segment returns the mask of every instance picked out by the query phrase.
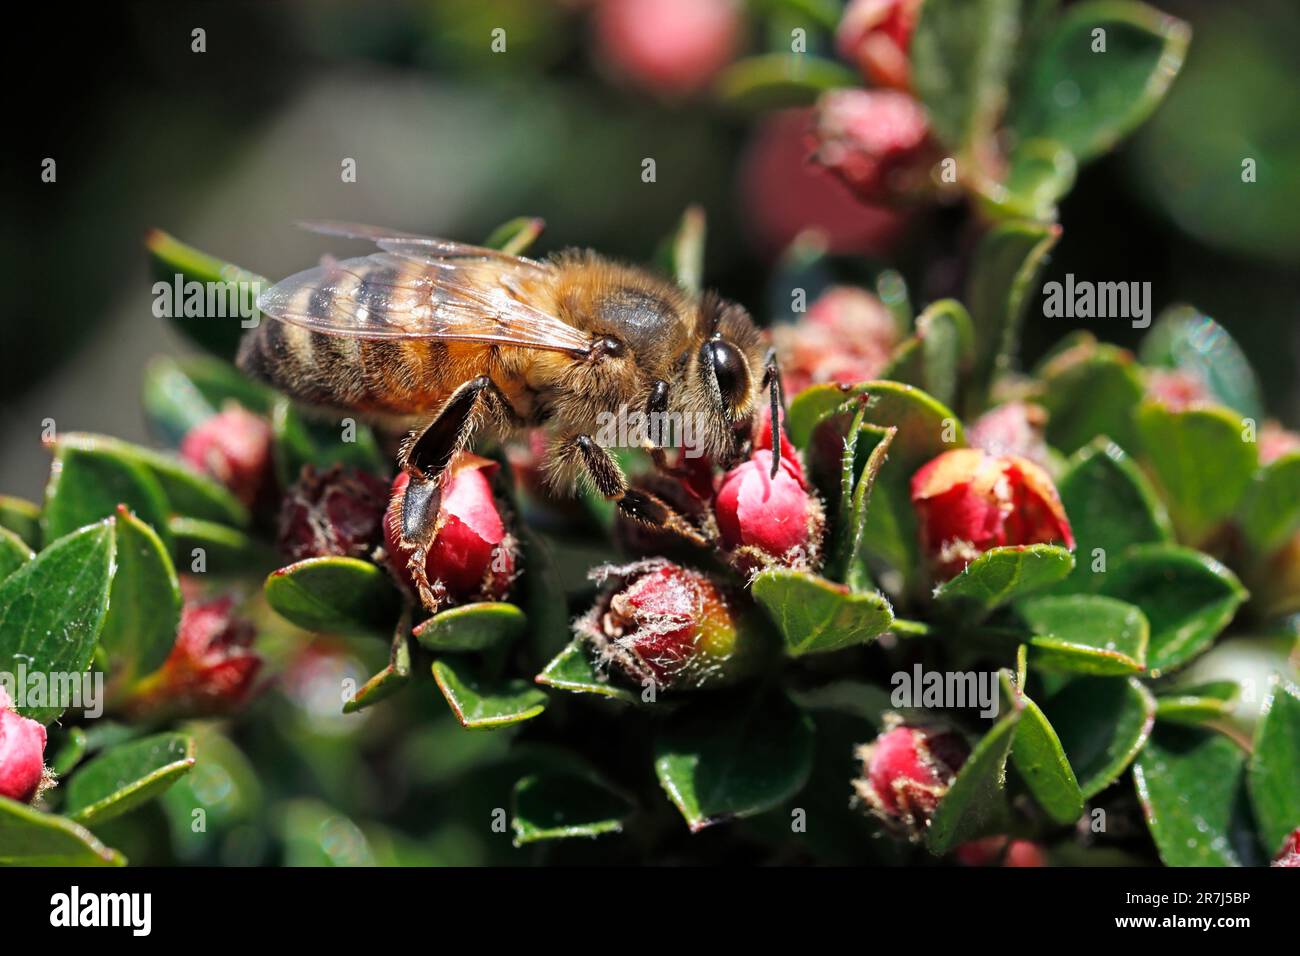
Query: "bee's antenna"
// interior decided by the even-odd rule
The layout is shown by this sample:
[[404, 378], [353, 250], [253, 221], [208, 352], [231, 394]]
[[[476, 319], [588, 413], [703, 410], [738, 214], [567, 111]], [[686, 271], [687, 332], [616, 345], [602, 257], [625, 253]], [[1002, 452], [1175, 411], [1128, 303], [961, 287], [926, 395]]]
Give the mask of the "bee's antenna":
[[781, 413], [783, 409], [783, 400], [779, 366], [777, 365], [775, 349], [768, 352], [765, 369], [765, 377], [769, 392], [771, 420], [772, 463], [770, 477], [774, 479], [780, 467], [781, 449]]

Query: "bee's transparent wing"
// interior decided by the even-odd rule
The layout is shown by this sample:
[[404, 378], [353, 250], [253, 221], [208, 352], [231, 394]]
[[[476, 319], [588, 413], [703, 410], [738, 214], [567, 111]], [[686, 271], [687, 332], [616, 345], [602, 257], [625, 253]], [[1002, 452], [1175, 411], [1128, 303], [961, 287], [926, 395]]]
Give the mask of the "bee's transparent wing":
[[591, 347], [591, 337], [554, 315], [527, 302], [520, 285], [524, 279], [535, 279], [549, 267], [507, 256], [487, 258], [481, 256], [445, 257], [427, 254], [413, 256], [384, 252], [362, 257], [328, 262], [286, 278], [258, 296], [258, 308], [267, 316], [325, 334], [363, 338], [396, 339], [420, 338], [487, 342], [583, 354]]
[[300, 227], [312, 232], [324, 235], [369, 241], [385, 251], [414, 258], [472, 258], [506, 260], [528, 267], [543, 269], [543, 265], [535, 260], [512, 255], [495, 249], [381, 227], [356, 223], [322, 220], [305, 220], [298, 223]]

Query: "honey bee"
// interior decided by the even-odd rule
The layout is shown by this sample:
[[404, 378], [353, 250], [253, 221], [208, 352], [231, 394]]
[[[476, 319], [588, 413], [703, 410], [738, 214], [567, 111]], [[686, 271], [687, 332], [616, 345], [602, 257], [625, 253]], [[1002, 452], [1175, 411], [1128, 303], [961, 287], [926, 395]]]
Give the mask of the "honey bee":
[[[411, 568], [424, 603], [433, 607], [438, 597], [424, 575], [425, 557], [436, 533], [442, 477], [454, 454], [482, 432], [503, 438], [522, 429], [544, 427], [551, 437], [543, 468], [550, 483], [562, 491], [583, 480], [632, 518], [654, 526], [684, 527], [687, 523], [659, 498], [630, 486], [614, 457], [592, 438], [602, 414], [628, 409], [695, 416], [702, 451], [726, 466], [745, 452], [756, 410], [766, 393], [772, 408], [775, 475], [781, 388], [774, 352], [745, 309], [710, 293], [694, 296], [664, 278], [581, 251], [567, 251], [544, 261], [442, 239], [354, 224], [304, 223], [305, 228], [328, 235], [374, 241], [380, 251], [363, 257], [332, 261], [290, 276], [259, 295], [258, 307], [268, 319], [246, 334], [237, 361], [240, 368], [307, 404], [345, 409], [381, 422], [411, 427], [398, 452], [398, 466], [410, 475], [402, 505], [402, 543], [412, 548]], [[668, 467], [663, 447], [649, 447], [657, 466]]]

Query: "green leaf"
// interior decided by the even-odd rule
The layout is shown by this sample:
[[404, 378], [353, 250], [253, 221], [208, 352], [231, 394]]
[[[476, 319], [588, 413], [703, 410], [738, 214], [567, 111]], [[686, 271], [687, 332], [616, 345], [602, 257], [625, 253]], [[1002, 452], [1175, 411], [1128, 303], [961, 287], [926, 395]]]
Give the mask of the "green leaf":
[[1240, 686], [1233, 681], [1214, 681], [1203, 684], [1180, 687], [1175, 691], [1160, 694], [1157, 698], [1157, 719], [1161, 721], [1196, 725], [1228, 719], [1233, 713], [1240, 694]]
[[1107, 573], [1101, 593], [1137, 605], [1146, 616], [1150, 626], [1147, 660], [1149, 676], [1156, 677], [1182, 666], [1209, 647], [1215, 638], [1228, 624], [1247, 595], [1234, 574], [1213, 558], [1190, 549], [1169, 545], [1139, 545], [1130, 550], [1116, 567]]
[[20, 536], [6, 528], [0, 526], [0, 581], [11, 574], [34, 557], [34, 552]]
[[1112, 345], [1086, 342], [1067, 350], [1045, 363], [1040, 372], [1045, 387], [1039, 400], [1049, 415], [1045, 436], [1052, 446], [1068, 455], [1101, 436], [1107, 436], [1132, 453], [1140, 448], [1135, 422], [1136, 410], [1143, 397], [1144, 389], [1137, 367], [1130, 353]]
[[479, 651], [512, 641], [524, 630], [527, 622], [523, 611], [514, 605], [500, 602], [483, 602], [449, 608], [432, 616], [415, 629], [414, 635], [421, 645], [433, 651]]
[[1148, 826], [1163, 862], [1169, 866], [1234, 866], [1252, 863], [1254, 856], [1245, 781], [1245, 753], [1228, 738], [1210, 730], [1166, 725], [1157, 729], [1134, 764], [1134, 780]]
[[467, 729], [491, 729], [521, 722], [539, 716], [545, 709], [548, 699], [545, 693], [522, 679], [508, 679], [492, 680], [480, 677], [472, 667], [462, 661], [444, 658], [433, 662], [433, 673], [436, 681], [459, 723]]
[[[869, 515], [869, 506], [876, 479], [885, 462], [898, 430], [895, 426], [882, 430], [874, 426], [860, 424], [867, 407], [860, 406], [850, 425], [850, 431], [845, 440], [841, 460], [841, 481], [838, 518], [830, 556], [826, 563], [825, 575], [834, 580], [846, 583], [853, 569], [859, 567], [863, 556], [866, 525]], [[880, 506], [889, 507], [887, 501]]]
[[729, 699], [726, 704], [711, 702], [673, 717], [655, 742], [655, 772], [663, 789], [694, 833], [714, 824], [757, 814], [776, 806], [798, 793], [807, 780], [812, 768], [814, 733], [811, 719], [782, 694], [755, 696], [742, 704]]
[[34, 503], [16, 497], [0, 495], [0, 527], [10, 531], [19, 537], [30, 549], [38, 549], [41, 544], [40, 519], [40, 507]]
[[959, 845], [981, 837], [1004, 832], [1008, 815], [1005, 787], [1005, 768], [1023, 711], [1013, 710], [994, 725], [977, 744], [939, 804], [926, 835], [927, 846], [934, 855], [943, 855]]
[[1181, 370], [1203, 383], [1217, 401], [1245, 416], [1258, 421], [1264, 419], [1265, 409], [1258, 380], [1243, 350], [1222, 326], [1192, 306], [1179, 305], [1165, 309], [1140, 344], [1139, 356], [1144, 365]]
[[[81, 529], [56, 541], [0, 583], [0, 671], [17, 674], [20, 664], [31, 672], [80, 674], [89, 668], [107, 609], [115, 561], [115, 538], [112, 520], [108, 520]], [[64, 711], [63, 706], [23, 707], [17, 709], [24, 715], [47, 725]]]
[[1300, 688], [1279, 678], [1274, 683], [1264, 707], [1263, 716], [1256, 728], [1253, 750], [1248, 767], [1248, 784], [1260, 837], [1266, 852], [1271, 856], [1278, 851], [1284, 838], [1300, 825], [1300, 773], [1297, 768], [1300, 763]]
[[1010, 168], [1003, 183], [979, 182], [979, 197], [995, 219], [1027, 219], [1048, 223], [1054, 221], [1058, 216], [1057, 201], [1073, 188], [1077, 167], [1075, 157], [1060, 143], [1046, 139], [1033, 139], [1019, 145], [1010, 160]]
[[305, 630], [389, 634], [398, 615], [400, 602], [399, 593], [385, 571], [372, 563], [349, 557], [328, 556], [302, 560], [273, 572], [266, 579], [264, 590], [268, 602], [282, 617]]
[[173, 562], [186, 572], [246, 576], [252, 574], [267, 573], [281, 563], [282, 557], [268, 544], [240, 530], [222, 524], [175, 516], [166, 523], [172, 542]]
[[105, 847], [92, 833], [66, 818], [43, 812], [4, 797], [0, 797], [0, 865], [36, 866], [120, 866], [127, 862], [118, 851]]
[[[257, 289], [271, 285], [265, 278], [204, 253], [155, 228], [147, 235], [145, 244], [150, 254], [152, 271], [156, 280], [173, 289], [178, 275], [183, 283], [220, 283], [227, 302], [241, 301], [240, 292], [244, 292], [242, 299], [255, 300]], [[185, 335], [197, 344], [224, 358], [233, 359], [244, 331], [243, 320], [228, 308], [226, 317], [206, 314], [206, 307], [200, 315], [173, 315], [169, 320]], [[248, 321], [260, 320], [260, 314], [255, 311]]]
[[[355, 417], [344, 415], [332, 422], [323, 417], [307, 421], [289, 399], [280, 396], [274, 404], [271, 413], [271, 421], [275, 444], [276, 466], [281, 483], [287, 487], [297, 481], [304, 464], [323, 469], [338, 465], [362, 469], [377, 475], [385, 475], [389, 468], [388, 460], [381, 450], [371, 429], [357, 421]], [[352, 440], [345, 440], [345, 430], [349, 433]]]
[[1018, 696], [1018, 707], [1022, 712], [1016, 727], [1011, 754], [1014, 766], [1041, 807], [1058, 823], [1063, 825], [1075, 822], [1083, 812], [1084, 800], [1077, 780], [1057, 734], [1047, 717], [1033, 700], [1023, 694]]
[[581, 639], [575, 639], [552, 660], [535, 679], [538, 684], [579, 694], [593, 694], [632, 704], [640, 703], [641, 698], [636, 692], [613, 682], [606, 676], [599, 673], [592, 662], [590, 650]]
[[720, 73], [714, 85], [715, 94], [723, 103], [741, 110], [767, 110], [775, 108], [812, 105], [823, 91], [859, 84], [859, 78], [855, 72], [835, 61], [804, 54], [771, 53], [742, 58], [733, 62]]
[[141, 675], [150, 673], [162, 665], [175, 643], [181, 615], [182, 598], [178, 579], [164, 544], [153, 529], [124, 508], [119, 508], [115, 524], [117, 540], [117, 564], [112, 586], [108, 612], [99, 638], [121, 680], [127, 683]]
[[1038, 665], [1051, 670], [1098, 675], [1127, 675], [1144, 671], [1149, 637], [1149, 623], [1139, 608], [1126, 602], [1098, 595], [1077, 594], [1031, 598], [1017, 604], [1016, 610], [1036, 634], [1030, 642], [1035, 650], [1035, 660]]
[[910, 46], [912, 84], [930, 116], [931, 126], [940, 142], [966, 159], [979, 159], [988, 148], [1007, 100], [1007, 83], [1017, 30], [1018, 0], [928, 0], [922, 7]]
[[698, 295], [702, 289], [706, 230], [706, 218], [704, 208], [698, 205], [692, 205], [686, 209], [674, 233], [663, 242], [656, 259], [663, 271], [677, 281], [678, 285], [692, 294]]
[[194, 739], [182, 734], [163, 733], [129, 742], [107, 750], [88, 762], [77, 771], [66, 786], [64, 810], [74, 822], [87, 825], [100, 824], [122, 814], [159, 795], [195, 765]]
[[944, 299], [930, 304], [916, 320], [918, 337], [921, 343], [921, 357], [923, 372], [922, 387], [940, 403], [951, 407], [958, 399], [958, 383], [974, 357], [975, 347], [974, 329], [971, 317], [963, 305], [955, 299]]
[[1138, 409], [1137, 424], [1146, 461], [1162, 493], [1181, 539], [1195, 546], [1203, 544], [1237, 509], [1249, 487], [1258, 463], [1257, 445], [1244, 439], [1243, 419], [1226, 408], [1211, 406], [1174, 411], [1156, 402], [1146, 402]]
[[759, 574], [752, 583], [753, 596], [769, 613], [782, 635], [785, 653], [792, 657], [833, 651], [873, 640], [888, 630], [894, 619], [888, 600], [877, 592], [854, 594], [846, 588], [811, 574], [789, 569], [772, 569]]
[[345, 702], [342, 709], [344, 714], [355, 713], [390, 697], [408, 683], [411, 671], [410, 630], [410, 609], [405, 609], [400, 617], [391, 643], [389, 660], [386, 666], [374, 675]]
[[1257, 555], [1269, 555], [1283, 545], [1300, 527], [1300, 452], [1293, 452], [1282, 456], [1257, 470], [1244, 496], [1237, 520], [1248, 547]]
[[63, 777], [75, 767], [86, 754], [88, 747], [88, 738], [86, 733], [81, 727], [69, 727], [57, 740], [54, 733], [49, 734], [52, 741], [46, 753], [53, 753], [46, 758], [50, 768], [57, 777]]
[[628, 801], [589, 775], [554, 772], [527, 776], [516, 782], [513, 793], [512, 827], [515, 847], [540, 841], [578, 837], [592, 838], [622, 831], [624, 822], [633, 809]]
[[115, 515], [118, 504], [125, 504], [142, 520], [165, 533], [169, 505], [159, 482], [140, 464], [93, 436], [70, 435], [59, 438], [55, 445], [55, 458], [46, 488], [42, 522], [45, 542], [49, 543], [77, 529]]
[[1100, 677], [1084, 677], [1072, 681], [1045, 701], [1045, 708], [1078, 780], [1084, 799], [1091, 798], [1114, 782], [1122, 774], [1145, 744], [1153, 728], [1157, 706], [1155, 697], [1137, 680]]
[[489, 235], [483, 244], [488, 248], [497, 249], [510, 255], [521, 256], [538, 238], [545, 227], [544, 219], [533, 217], [518, 217], [501, 224]]
[[1037, 545], [996, 547], [984, 552], [955, 577], [935, 587], [934, 598], [941, 603], [971, 605], [986, 611], [1050, 585], [1064, 578], [1074, 566], [1074, 556], [1065, 548], [1052, 545]]
[[[1013, 114], [1012, 126], [1019, 138], [1046, 137], [1059, 141], [1083, 162], [1111, 149], [1152, 113], [1181, 67], [1191, 35], [1187, 24], [1142, 4], [1120, 0], [1097, 0], [1070, 7], [1044, 42], [1038, 46]], [[1094, 30], [1104, 30], [1105, 52], [1094, 52]]]
[[1081, 449], [1070, 462], [1057, 487], [1076, 540], [1076, 553], [1079, 557], [1074, 570], [1056, 589], [1062, 592], [1100, 589], [1106, 575], [1092, 571], [1096, 553], [1099, 548], [1108, 562], [1118, 561], [1127, 548], [1136, 544], [1169, 542], [1173, 537], [1167, 513], [1143, 474], [1118, 445], [1102, 437]]
[[973, 383], [982, 402], [984, 392], [995, 376], [1010, 370], [1018, 346], [1019, 330], [1028, 301], [1048, 256], [1061, 234], [1060, 226], [1027, 221], [1009, 221], [994, 227], [981, 238], [974, 255], [966, 297], [973, 322], [977, 350]]

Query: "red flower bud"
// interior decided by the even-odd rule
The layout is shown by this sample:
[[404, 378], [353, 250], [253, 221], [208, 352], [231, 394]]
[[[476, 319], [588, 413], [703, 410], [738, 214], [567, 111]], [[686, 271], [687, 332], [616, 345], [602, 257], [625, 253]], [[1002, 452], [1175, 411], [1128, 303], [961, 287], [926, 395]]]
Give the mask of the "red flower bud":
[[735, 0], [602, 0], [594, 14], [594, 37], [598, 53], [613, 71], [645, 89], [668, 95], [681, 95], [702, 89], [735, 55], [740, 37], [740, 10]]
[[282, 552], [292, 561], [324, 556], [364, 557], [378, 544], [389, 490], [387, 482], [366, 472], [335, 466], [323, 472], [305, 464], [298, 480], [286, 492], [279, 515], [278, 544]]
[[941, 454], [916, 472], [911, 481], [911, 499], [919, 517], [922, 545], [938, 578], [947, 579], [961, 572], [973, 560], [990, 547], [1062, 542], [1072, 550], [1075, 540], [1057, 492], [1046, 472], [1030, 460], [1013, 456], [997, 458], [979, 449], [957, 449]]
[[[755, 417], [752, 448], [756, 452], [762, 450], [772, 451], [773, 447], [772, 434], [772, 416], [770, 403], [763, 403]], [[785, 418], [783, 410], [778, 418], [780, 425], [777, 431], [781, 452], [781, 461], [783, 465], [788, 462], [801, 483], [806, 485], [802, 460], [794, 446], [786, 434], [784, 427]]]
[[44, 762], [44, 753], [47, 737], [45, 727], [38, 722], [19, 715], [12, 707], [12, 701], [5, 689], [0, 685], [0, 795], [25, 804], [34, 800], [47, 778]]
[[[517, 544], [508, 532], [489, 480], [499, 466], [493, 461], [461, 452], [451, 461], [442, 493], [434, 540], [427, 553], [425, 572], [431, 585], [440, 582], [449, 603], [499, 600], [504, 597], [515, 575], [517, 564]], [[393, 482], [391, 499], [384, 521], [384, 533], [389, 566], [400, 582], [413, 592], [417, 590], [409, 568], [414, 549], [401, 545], [401, 501], [410, 476], [402, 474]]]
[[972, 867], [999, 866], [1011, 868], [1044, 867], [1048, 865], [1046, 853], [1041, 845], [1028, 840], [1010, 839], [1005, 836], [993, 836], [961, 845], [953, 853], [961, 864]]
[[906, 89], [909, 84], [909, 67], [908, 52], [914, 27], [919, 16], [922, 0], [850, 0], [836, 30], [836, 50], [842, 58], [857, 65], [867, 80], [874, 85]]
[[818, 561], [824, 521], [820, 500], [804, 488], [802, 467], [796, 458], [782, 458], [775, 476], [771, 475], [772, 451], [757, 450], [751, 458], [725, 474], [714, 502], [714, 508], [721, 543], [731, 554], [731, 560], [742, 572], [751, 573], [773, 565], [792, 567], [814, 567]]
[[1290, 868], [1300, 867], [1300, 826], [1285, 838], [1278, 853], [1269, 866], [1273, 867]]
[[1184, 410], [1194, 405], [1213, 401], [1212, 396], [1207, 385], [1202, 377], [1182, 369], [1151, 368], [1146, 370], [1146, 392], [1147, 396], [1160, 402], [1173, 410]]
[[247, 506], [255, 507], [273, 487], [272, 454], [272, 430], [268, 421], [231, 402], [219, 413], [194, 428], [184, 437], [180, 449], [181, 456], [196, 467], [225, 485]]
[[1300, 435], [1284, 428], [1275, 420], [1265, 420], [1260, 429], [1258, 437], [1258, 452], [1260, 465], [1268, 465], [1285, 455], [1300, 451]]
[[855, 384], [877, 378], [888, 364], [899, 337], [897, 324], [885, 305], [875, 295], [855, 287], [836, 285], [819, 296], [802, 319], [794, 323], [783, 323], [773, 327], [773, 338], [780, 356], [784, 385], [792, 396], [814, 384], [824, 383]]
[[762, 656], [761, 632], [746, 624], [737, 609], [737, 602], [704, 575], [658, 558], [619, 567], [600, 567], [592, 575], [598, 582], [613, 578], [616, 582], [575, 625], [575, 631], [596, 649], [601, 666], [610, 666], [637, 683], [651, 681], [658, 689], [688, 689], [732, 683], [751, 672]]
[[169, 656], [160, 669], [144, 679], [134, 693], [130, 708], [139, 712], [165, 711], [193, 715], [212, 715], [230, 712], [246, 702], [263, 661], [251, 648], [255, 633], [252, 623], [233, 614], [234, 600], [229, 595], [210, 600], [188, 600], [184, 603], [177, 639]]
[[938, 805], [970, 752], [965, 740], [956, 732], [939, 727], [905, 724], [897, 714], [886, 716], [886, 729], [870, 744], [857, 747], [856, 755], [863, 763], [863, 775], [853, 782], [855, 793], [871, 812], [893, 829], [917, 840], [922, 835]]
[[825, 93], [818, 103], [815, 134], [817, 145], [814, 160], [833, 173], [862, 201], [876, 202], [900, 198], [927, 185], [930, 162], [928, 118], [923, 107], [907, 94], [889, 90], [840, 89]]
[[1012, 401], [997, 406], [980, 416], [967, 430], [967, 438], [970, 445], [995, 456], [1020, 456], [1045, 467], [1048, 460], [1044, 432], [1047, 418], [1045, 410], [1041, 406], [1020, 401]]

